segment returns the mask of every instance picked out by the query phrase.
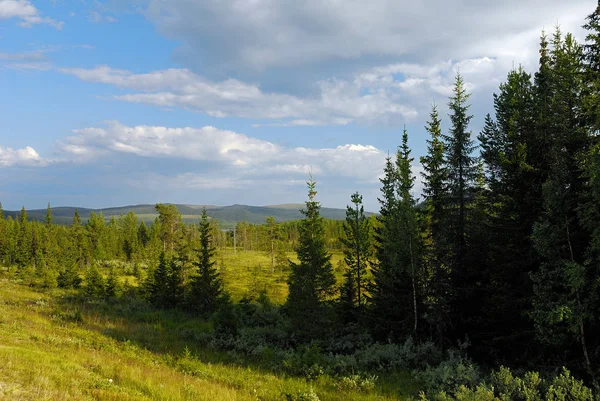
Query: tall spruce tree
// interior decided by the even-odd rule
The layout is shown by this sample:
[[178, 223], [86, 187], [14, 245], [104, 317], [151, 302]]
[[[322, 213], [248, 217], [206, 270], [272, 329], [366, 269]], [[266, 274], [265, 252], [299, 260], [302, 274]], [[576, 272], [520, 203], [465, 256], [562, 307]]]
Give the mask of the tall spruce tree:
[[301, 341], [313, 338], [323, 332], [327, 327], [328, 315], [324, 305], [333, 295], [335, 291], [335, 278], [331, 261], [331, 256], [327, 249], [323, 219], [320, 214], [320, 203], [315, 200], [317, 194], [316, 183], [311, 176], [308, 184], [308, 199], [305, 204], [305, 208], [301, 211], [304, 216], [298, 227], [299, 233], [298, 245], [296, 250], [299, 263], [290, 262], [291, 270], [288, 280], [289, 292], [285, 307], [292, 320], [294, 329]]
[[399, 216], [400, 219], [401, 234], [403, 234], [400, 264], [410, 278], [411, 290], [413, 334], [417, 335], [419, 315], [419, 306], [422, 302], [421, 294], [418, 293], [422, 276], [421, 272], [422, 250], [420, 234], [416, 210], [416, 201], [412, 194], [415, 178], [412, 172], [412, 163], [414, 159], [410, 156], [411, 151], [408, 145], [408, 131], [404, 128], [401, 147], [397, 158], [398, 182]]
[[[473, 317], [470, 336], [475, 347], [487, 357], [507, 363], [513, 363], [517, 359], [527, 360], [531, 356], [522, 350], [537, 351], [528, 345], [533, 342], [533, 329], [528, 314], [532, 290], [529, 274], [537, 268], [539, 261], [530, 239], [534, 222], [541, 214], [541, 184], [547, 167], [538, 153], [540, 136], [548, 135], [536, 125], [536, 116], [541, 118], [544, 114], [542, 103], [538, 104], [530, 75], [520, 67], [508, 73], [506, 82], [499, 85], [499, 92], [494, 95], [495, 121], [487, 117], [485, 127], [479, 136], [482, 146], [482, 157], [488, 173], [486, 179], [489, 192], [487, 206], [489, 218], [480, 213], [471, 228], [479, 233], [474, 236], [484, 238], [486, 250], [474, 251], [471, 256], [473, 263], [479, 261], [481, 273], [478, 278], [486, 295], [479, 304], [480, 308]], [[487, 233], [480, 229], [489, 222]], [[545, 98], [539, 97], [540, 102], [546, 102]]]
[[382, 341], [389, 338], [398, 340], [415, 333], [418, 323], [417, 277], [418, 276], [417, 243], [416, 216], [414, 208], [414, 200], [410, 194], [415, 179], [410, 170], [411, 160], [407, 133], [404, 129], [402, 146], [398, 149], [395, 163], [388, 157], [385, 167], [381, 190], [379, 222], [375, 234], [377, 260], [373, 267], [373, 282], [370, 289], [371, 309], [369, 317], [374, 336]]
[[476, 266], [467, 266], [468, 226], [470, 205], [473, 201], [473, 185], [477, 170], [476, 161], [473, 153], [476, 148], [472, 139], [469, 124], [473, 117], [467, 113], [470, 107], [468, 100], [470, 96], [467, 92], [462, 76], [457, 73], [452, 96], [449, 103], [451, 127], [448, 135], [443, 135], [447, 176], [446, 186], [448, 193], [448, 199], [444, 224], [447, 228], [448, 250], [448, 265], [452, 281], [452, 289], [454, 293], [451, 297], [451, 316], [456, 338], [463, 339], [467, 329], [464, 325], [467, 316], [471, 314], [470, 309], [476, 306], [470, 298], [472, 288], [471, 275]]
[[367, 282], [366, 278], [367, 268], [370, 258], [371, 247], [370, 234], [370, 224], [364, 213], [364, 208], [362, 204], [362, 196], [357, 192], [351, 195], [351, 201], [354, 206], [347, 206], [346, 213], [346, 219], [344, 225], [344, 236], [341, 240], [344, 247], [344, 259], [347, 269], [344, 275], [344, 282], [340, 291], [340, 303], [344, 319], [348, 322], [355, 321], [363, 308], [366, 300], [366, 294]]
[[[592, 376], [595, 366], [594, 355], [589, 352], [588, 338], [596, 338], [598, 333], [588, 332], [595, 319], [594, 313], [597, 309], [597, 266], [588, 262], [588, 245], [593, 237], [577, 212], [585, 202], [586, 178], [578, 159], [588, 151], [590, 143], [589, 132], [583, 124], [582, 107], [583, 75], [582, 50], [569, 33], [564, 39], [558, 29], [554, 33], [552, 54], [554, 69], [552, 108], [553, 115], [551, 161], [549, 177], [543, 187], [544, 213], [534, 229], [535, 248], [543, 259], [540, 271], [533, 275], [535, 293], [532, 312], [539, 338], [547, 344], [559, 347], [563, 350], [569, 350], [578, 356]], [[579, 352], [570, 345], [578, 344]]]
[[210, 221], [205, 208], [203, 208], [200, 222], [198, 226], [200, 237], [200, 247], [197, 251], [197, 259], [193, 263], [197, 270], [191, 279], [190, 290], [188, 301], [188, 306], [192, 309], [204, 315], [210, 314], [216, 311], [223, 296], [223, 288], [222, 281], [216, 267], [216, 261], [214, 260], [215, 248], [211, 238], [211, 230]]
[[425, 314], [430, 328], [430, 335], [435, 338], [441, 345], [445, 333], [449, 326], [448, 316], [449, 310], [450, 280], [447, 263], [447, 238], [444, 223], [446, 204], [448, 200], [446, 187], [447, 179], [447, 172], [444, 159], [444, 145], [442, 140], [441, 121], [437, 108], [434, 104], [430, 114], [430, 118], [425, 127], [430, 136], [427, 141], [427, 154], [420, 159], [423, 169], [422, 173], [424, 206], [423, 214], [423, 231], [425, 279], [424, 285], [426, 304], [427, 309]]
[[600, 1], [597, 7], [586, 19], [586, 23], [582, 26], [587, 32], [585, 43], [583, 46], [583, 54], [585, 69], [584, 100], [583, 104], [586, 122], [591, 127], [593, 135], [600, 136]]

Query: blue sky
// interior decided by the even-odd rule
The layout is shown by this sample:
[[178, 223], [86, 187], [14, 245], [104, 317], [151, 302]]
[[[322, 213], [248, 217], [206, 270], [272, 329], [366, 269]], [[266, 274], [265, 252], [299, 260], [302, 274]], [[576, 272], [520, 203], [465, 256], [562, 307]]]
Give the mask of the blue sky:
[[596, 0], [457, 1], [309, 0], [305, 2], [265, 0], [107, 0], [0, 0], [0, 105], [3, 119], [0, 128], [0, 200], [6, 209], [41, 208], [50, 202], [55, 206], [107, 207], [131, 204], [163, 202], [228, 205], [233, 203], [258, 205], [304, 202], [306, 194], [305, 182], [310, 171], [318, 182], [319, 198], [325, 206], [344, 207], [355, 190], [362, 192], [367, 209], [376, 210], [380, 176], [385, 156], [397, 148], [404, 124], [409, 131], [416, 175], [420, 172], [418, 157], [424, 153], [426, 134], [423, 128], [434, 100], [444, 118], [455, 72], [459, 69], [472, 93], [473, 133], [478, 133], [485, 113], [492, 111], [492, 94], [512, 67], [520, 64], [533, 74], [537, 63], [540, 30], [552, 31], [556, 23], [582, 41], [581, 23], [596, 6]]

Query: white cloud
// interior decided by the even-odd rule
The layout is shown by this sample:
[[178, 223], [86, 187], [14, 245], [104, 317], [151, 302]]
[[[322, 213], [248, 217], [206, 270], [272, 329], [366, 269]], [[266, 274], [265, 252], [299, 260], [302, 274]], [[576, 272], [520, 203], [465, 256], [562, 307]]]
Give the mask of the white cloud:
[[47, 164], [47, 161], [40, 157], [36, 150], [29, 146], [22, 149], [15, 149], [8, 147], [0, 147], [0, 167], [23, 166], [43, 166]]
[[267, 141], [263, 141], [230, 131], [222, 130], [209, 126], [201, 128], [172, 128], [152, 126], [143, 126], [129, 127], [114, 121], [109, 121], [106, 128], [87, 128], [73, 131], [78, 135], [68, 137], [62, 145], [62, 150], [73, 155], [87, 159], [109, 153], [127, 153], [145, 157], [178, 158], [193, 160], [225, 162], [235, 166], [245, 166], [270, 158], [279, 151], [279, 147]]
[[36, 7], [28, 0], [0, 0], [0, 20], [16, 18], [21, 20], [20, 26], [29, 28], [36, 24], [47, 24], [57, 29], [61, 30], [64, 24], [62, 21], [58, 21], [48, 17], [42, 17]]
[[[75, 130], [75, 135], [66, 138], [60, 145], [64, 160], [73, 160], [81, 162], [91, 162], [100, 158], [105, 159], [111, 156], [121, 157], [128, 154], [148, 158], [158, 158], [176, 160], [189, 160], [209, 163], [208, 169], [218, 170], [221, 177], [254, 179], [258, 176], [305, 176], [311, 172], [325, 176], [346, 177], [354, 179], [362, 183], [376, 183], [383, 166], [385, 156], [383, 152], [371, 145], [349, 144], [338, 146], [334, 148], [288, 148], [242, 134], [210, 127], [194, 128], [171, 128], [156, 126], [141, 126], [129, 127], [115, 121], [108, 121], [105, 128], [93, 127]], [[199, 182], [193, 185], [199, 186], [204, 184]]]
[[136, 103], [144, 103], [162, 107], [179, 107], [208, 114], [217, 117], [234, 116], [248, 118], [289, 120], [276, 124], [283, 126], [345, 125], [353, 121], [364, 122], [381, 122], [414, 118], [417, 114], [416, 110], [403, 104], [399, 94], [392, 91], [382, 90], [360, 93], [365, 89], [359, 81], [332, 80], [319, 82], [320, 96], [303, 98], [281, 93], [265, 93], [256, 85], [249, 84], [233, 79], [217, 82], [209, 81], [187, 69], [170, 69], [141, 74], [135, 74], [127, 71], [100, 66], [92, 69], [72, 68], [59, 69], [64, 73], [73, 75], [84, 81], [99, 82], [139, 92], [115, 96], [119, 100]]

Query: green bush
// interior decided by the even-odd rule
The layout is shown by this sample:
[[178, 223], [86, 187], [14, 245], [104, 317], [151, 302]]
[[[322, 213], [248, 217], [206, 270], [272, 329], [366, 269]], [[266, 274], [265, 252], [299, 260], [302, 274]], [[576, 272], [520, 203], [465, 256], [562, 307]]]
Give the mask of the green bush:
[[462, 356], [456, 351], [449, 351], [447, 358], [438, 365], [434, 367], [428, 367], [416, 374], [417, 378], [430, 393], [436, 394], [447, 391], [452, 392], [456, 391], [462, 386], [469, 388], [474, 388], [481, 379], [481, 373], [478, 367], [467, 358]]
[[335, 385], [339, 391], [361, 391], [368, 392], [374, 389], [378, 377], [373, 375], [367, 376], [359, 374], [356, 374], [348, 376], [343, 376], [338, 379]]
[[[564, 368], [560, 374], [552, 379], [547, 387], [537, 372], [529, 372], [520, 377], [514, 376], [508, 368], [502, 367], [497, 371], [493, 372], [490, 377], [490, 384], [484, 382], [474, 385], [456, 384], [456, 382], [447, 381], [447, 369], [437, 369], [440, 376], [437, 380], [431, 380], [427, 383], [428, 393], [422, 392], [420, 396], [420, 401], [551, 401], [594, 401], [593, 391], [585, 386], [583, 382], [573, 378], [568, 370]], [[433, 377], [434, 370], [427, 372]]]

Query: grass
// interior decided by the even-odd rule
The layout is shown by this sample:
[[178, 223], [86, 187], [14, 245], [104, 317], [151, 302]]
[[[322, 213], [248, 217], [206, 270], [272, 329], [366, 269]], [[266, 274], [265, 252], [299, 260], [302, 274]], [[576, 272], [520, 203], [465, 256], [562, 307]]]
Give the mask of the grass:
[[323, 401], [349, 400], [380, 401], [401, 399], [408, 394], [415, 394], [414, 385], [406, 373], [399, 373], [380, 379], [372, 391], [338, 391], [338, 379], [324, 376], [314, 381], [263, 370], [247, 362], [237, 360], [234, 356], [209, 350], [188, 339], [190, 332], [202, 333], [211, 329], [209, 324], [185, 314], [152, 310], [126, 300], [112, 304], [88, 304], [77, 300], [72, 293], [59, 290], [41, 292], [8, 279], [6, 273], [0, 273], [0, 400], [212, 400], [274, 400], [298, 399], [297, 394], [308, 394], [312, 391]]
[[[276, 304], [283, 304], [288, 294], [287, 280], [289, 269], [276, 269], [271, 273], [271, 259], [265, 252], [237, 250], [235, 253], [232, 248], [224, 248], [217, 257], [217, 263], [223, 278], [225, 287], [234, 300], [238, 301], [242, 298], [255, 296], [260, 290], [265, 290], [269, 298]], [[332, 252], [332, 262], [337, 280], [340, 285], [343, 278], [343, 272], [335, 268], [344, 257], [341, 252]], [[287, 255], [290, 260], [297, 262], [296, 252], [289, 252]]]

